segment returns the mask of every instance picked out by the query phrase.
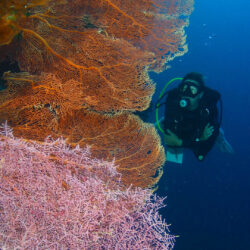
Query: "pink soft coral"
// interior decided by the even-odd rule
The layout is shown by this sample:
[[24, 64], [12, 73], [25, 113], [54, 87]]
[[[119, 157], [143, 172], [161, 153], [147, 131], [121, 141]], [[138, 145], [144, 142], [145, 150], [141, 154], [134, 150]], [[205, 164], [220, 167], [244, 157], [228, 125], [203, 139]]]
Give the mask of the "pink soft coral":
[[83, 150], [78, 147], [71, 149], [61, 140], [52, 141], [49, 137], [43, 144], [14, 138], [10, 128], [4, 123], [0, 132], [0, 249], [153, 249], [173, 249], [174, 237], [168, 234], [168, 226], [161, 218], [157, 210], [163, 206], [163, 201], [155, 196], [152, 198], [150, 190], [134, 189], [126, 189], [122, 185], [113, 163], [92, 159], [88, 149]]

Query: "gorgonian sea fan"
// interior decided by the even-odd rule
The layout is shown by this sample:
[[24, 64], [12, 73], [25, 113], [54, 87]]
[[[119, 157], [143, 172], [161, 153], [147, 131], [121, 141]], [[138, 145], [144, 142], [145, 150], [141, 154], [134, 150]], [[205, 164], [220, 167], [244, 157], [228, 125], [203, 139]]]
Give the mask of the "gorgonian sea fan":
[[45, 5], [48, 1], [49, 0], [13, 0], [11, 1], [7, 0], [1, 0], [0, 5], [0, 46], [3, 45], [8, 44], [11, 42], [15, 35], [16, 35], [23, 29], [19, 26], [21, 21], [29, 16], [29, 8], [31, 8], [37, 6]]
[[14, 138], [11, 129], [5, 124], [1, 127], [0, 138], [0, 249], [104, 249], [172, 249], [174, 244], [174, 236], [168, 235], [168, 227], [157, 212], [163, 205], [163, 200], [153, 196], [149, 190], [126, 188], [122, 185], [118, 174], [113, 163], [91, 158], [88, 148], [82, 150], [78, 147], [71, 149], [60, 139], [54, 141], [48, 138], [44, 143], [40, 143]]
[[[181, 56], [187, 52], [186, 37], [183, 29], [189, 25], [188, 20], [193, 8], [193, 0], [139, 0], [135, 1], [113, 0], [95, 0], [91, 1], [81, 0], [70, 1], [64, 0], [0, 0], [0, 61], [4, 61], [6, 57], [18, 62], [20, 70], [39, 77], [42, 73], [41, 81], [48, 82], [47, 90], [59, 90], [71, 99], [77, 96], [77, 100], [73, 102], [92, 110], [104, 112], [133, 111], [142, 111], [148, 108], [155, 89], [154, 84], [148, 74], [148, 70], [153, 70], [159, 72], [166, 68], [165, 64], [177, 56]], [[43, 73], [48, 73], [50, 79], [44, 79]], [[52, 84], [52, 89], [48, 87]]]
[[0, 54], [0, 62], [11, 61], [16, 61], [21, 71], [20, 73], [5, 72], [4, 77], [7, 88], [0, 92], [0, 123], [7, 120], [13, 129], [14, 136], [43, 141], [49, 134], [55, 138], [62, 136], [69, 143], [83, 147], [90, 144], [94, 157], [109, 160], [115, 158], [124, 184], [145, 187], [156, 185], [161, 176], [165, 157], [164, 149], [154, 127], [143, 122], [130, 113], [137, 111], [142, 111], [148, 108], [155, 90], [155, 85], [147, 73], [151, 70], [159, 72], [167, 68], [166, 64], [174, 58], [187, 52], [186, 38], [184, 28], [188, 26], [190, 14], [193, 8], [193, 0], [139, 0], [135, 1], [113, 0], [95, 0], [91, 1], [81, 0], [70, 1], [66, 0], [0, 0]]

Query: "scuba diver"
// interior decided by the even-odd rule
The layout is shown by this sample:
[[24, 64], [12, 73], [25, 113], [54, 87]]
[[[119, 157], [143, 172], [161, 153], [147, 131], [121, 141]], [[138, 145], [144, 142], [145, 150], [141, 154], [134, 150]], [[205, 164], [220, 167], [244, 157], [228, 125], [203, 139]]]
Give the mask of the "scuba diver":
[[[219, 92], [205, 86], [202, 74], [193, 72], [187, 74], [184, 78], [177, 78], [182, 80], [179, 86], [167, 92], [167, 96], [165, 104], [165, 114], [161, 122], [163, 129], [160, 130], [164, 133], [164, 143], [168, 146], [167, 155], [167, 159], [173, 155], [178, 158], [178, 149], [187, 148], [191, 149], [199, 161], [203, 160], [214, 145], [220, 133], [221, 118], [218, 113], [217, 104], [221, 97]], [[159, 104], [157, 101], [157, 117], [158, 113]], [[160, 127], [159, 122], [157, 122], [159, 129]], [[182, 163], [182, 155], [180, 162], [175, 162]], [[162, 99], [163, 95], [159, 98]]]

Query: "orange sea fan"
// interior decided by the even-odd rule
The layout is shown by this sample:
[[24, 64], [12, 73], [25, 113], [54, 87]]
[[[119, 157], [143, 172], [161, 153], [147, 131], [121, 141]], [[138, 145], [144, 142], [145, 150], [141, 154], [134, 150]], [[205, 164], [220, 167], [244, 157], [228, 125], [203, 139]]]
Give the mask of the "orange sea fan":
[[[157, 183], [162, 173], [161, 169], [158, 167], [162, 166], [165, 160], [165, 155], [163, 146], [161, 145], [160, 138], [152, 124], [146, 124], [136, 116], [129, 113], [122, 113], [110, 116], [106, 115], [101, 116], [97, 113], [85, 112], [83, 110], [79, 110], [68, 116], [65, 116], [60, 122], [58, 130], [61, 134], [67, 138], [67, 142], [73, 145], [79, 144], [82, 147], [87, 145], [91, 145], [91, 151], [93, 156], [102, 159], [111, 160], [115, 157], [115, 163], [119, 166], [117, 170], [122, 174], [122, 182], [127, 185], [133, 184], [135, 186], [146, 187], [150, 187]], [[88, 120], [88, 124], [84, 122]]]
[[183, 28], [188, 24], [188, 16], [192, 8], [192, 0], [164, 1], [160, 0], [148, 1], [142, 0], [136, 1], [125, 1], [109, 0], [93, 1], [79, 0], [70, 2], [66, 1], [48, 1], [42, 6], [34, 5], [29, 7], [27, 13], [22, 15], [16, 22], [22, 38], [19, 44], [19, 50], [16, 57], [19, 63], [21, 70], [36, 74], [43, 72], [53, 73], [63, 82], [72, 79], [79, 82], [84, 93], [82, 103], [94, 110], [110, 112], [121, 110], [144, 110], [148, 107], [154, 91], [154, 86], [148, 76], [148, 69], [159, 71], [163, 69], [164, 63], [177, 55], [183, 54], [186, 50]]
[[45, 5], [48, 1], [49, 0], [10, 0], [12, 1], [6, 0], [1, 0], [0, 5], [0, 46], [5, 45], [10, 43], [16, 34], [17, 35], [20, 31], [21, 33], [22, 28], [19, 24], [23, 22], [23, 20], [28, 18], [29, 13], [29, 9], [34, 7], [37, 6]]
[[[186, 51], [185, 40], [183, 29], [188, 23], [188, 16], [192, 9], [192, 0], [147, 1], [143, 0], [133, 1], [110, 0], [90, 1], [83, 0], [69, 1], [34, 1], [15, 23], [18, 31], [8, 37], [14, 41], [1, 47], [0, 61], [4, 60], [6, 53], [18, 62], [20, 69], [30, 73], [5, 74], [8, 88], [0, 92], [0, 122], [7, 120], [9, 125], [14, 128], [14, 134], [29, 139], [42, 140], [49, 135], [56, 137], [63, 136], [69, 144], [82, 146], [91, 145], [91, 151], [95, 157], [110, 160], [114, 158], [119, 166], [118, 170], [123, 174], [123, 183], [144, 187], [151, 186], [157, 182], [161, 174], [158, 168], [164, 163], [165, 155], [158, 136], [153, 126], [142, 122], [139, 118], [130, 113], [136, 110], [142, 111], [148, 107], [155, 88], [148, 75], [148, 70], [162, 71], [165, 63]], [[13, 52], [14, 45], [18, 48]], [[17, 33], [19, 38], [13, 38]]]
[[[67, 143], [73, 146], [79, 145], [82, 147], [90, 146], [92, 155], [97, 158], [112, 161], [114, 158], [116, 163], [119, 167], [118, 170], [122, 175], [123, 184], [144, 187], [149, 187], [158, 182], [161, 175], [159, 168], [165, 162], [165, 157], [164, 150], [160, 143], [160, 139], [153, 125], [143, 123], [138, 117], [130, 113], [123, 112], [111, 115], [86, 110], [84, 107], [77, 109], [72, 100], [64, 92], [60, 92], [60, 85], [56, 84], [49, 86], [38, 82], [38, 78], [25, 73], [13, 74], [6, 73], [4, 78], [8, 80], [8, 88], [0, 92], [0, 122], [7, 120], [9, 125], [14, 129], [14, 134], [19, 137], [42, 141], [49, 135], [55, 138], [62, 137], [66, 139]], [[50, 84], [56, 81], [51, 76], [47, 76], [47, 79]]]

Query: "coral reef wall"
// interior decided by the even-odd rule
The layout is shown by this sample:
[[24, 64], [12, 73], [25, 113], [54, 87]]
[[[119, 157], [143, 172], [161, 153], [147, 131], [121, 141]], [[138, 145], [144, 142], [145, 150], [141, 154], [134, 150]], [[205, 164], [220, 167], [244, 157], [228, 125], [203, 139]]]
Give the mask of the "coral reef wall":
[[56, 137], [63, 136], [69, 144], [79, 144], [83, 147], [89, 145], [95, 157], [106, 159], [111, 159], [115, 156], [119, 171], [123, 173], [123, 182], [127, 184], [131, 183], [137, 186], [148, 187], [157, 182], [160, 176], [157, 172], [158, 167], [164, 163], [165, 157], [163, 148], [160, 143], [160, 139], [152, 125], [143, 123], [140, 119], [132, 114], [133, 111], [141, 111], [148, 108], [154, 91], [154, 83], [149, 79], [148, 70], [159, 72], [167, 67], [166, 63], [175, 57], [184, 54], [187, 50], [185, 43], [184, 27], [188, 26], [188, 18], [192, 10], [193, 0], [120, 1], [110, 0], [90, 1], [82, 0], [72, 1], [62, 0], [60, 1], [12, 1], [11, 5], [6, 1], [1, 2], [0, 6], [5, 8], [5, 12], [1, 12], [0, 33], [4, 39], [0, 41], [0, 61], [4, 61], [7, 57], [17, 61], [22, 72], [28, 72], [19, 74], [5, 73], [8, 88], [0, 93], [0, 122], [7, 120], [14, 130], [14, 134], [28, 139], [43, 140], [49, 135]]

